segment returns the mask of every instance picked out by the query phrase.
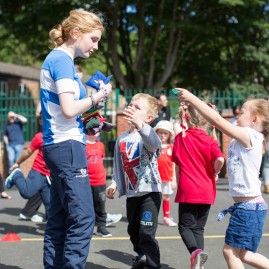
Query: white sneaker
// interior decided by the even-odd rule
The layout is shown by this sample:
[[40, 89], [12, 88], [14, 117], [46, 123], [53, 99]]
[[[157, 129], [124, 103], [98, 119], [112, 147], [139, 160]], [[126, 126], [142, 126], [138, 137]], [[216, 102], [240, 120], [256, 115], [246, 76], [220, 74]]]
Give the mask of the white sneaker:
[[37, 214], [36, 214], [31, 217], [31, 221], [37, 223], [44, 222], [44, 218], [41, 216]]
[[111, 214], [107, 213], [106, 223], [106, 227], [116, 223], [120, 221], [122, 217], [122, 214]]
[[171, 227], [173, 227], [177, 226], [177, 222], [176, 224], [172, 219], [165, 217], [164, 216], [164, 220], [163, 225]]
[[21, 213], [19, 215], [19, 219], [24, 220], [30, 220], [30, 217], [28, 217], [24, 215]]

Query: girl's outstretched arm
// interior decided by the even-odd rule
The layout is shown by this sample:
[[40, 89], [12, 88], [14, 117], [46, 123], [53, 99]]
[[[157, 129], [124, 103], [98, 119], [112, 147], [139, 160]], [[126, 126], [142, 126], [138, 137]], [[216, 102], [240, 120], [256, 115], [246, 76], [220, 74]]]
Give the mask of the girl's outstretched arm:
[[251, 147], [250, 137], [249, 136], [247, 132], [241, 127], [232, 124], [219, 115], [220, 114], [211, 108], [197, 97], [187, 90], [182, 88], [174, 88], [179, 91], [178, 98], [179, 96], [180, 101], [188, 102], [189, 103], [198, 110], [198, 112], [212, 124], [216, 126], [220, 131], [231, 137], [235, 139], [245, 147]]

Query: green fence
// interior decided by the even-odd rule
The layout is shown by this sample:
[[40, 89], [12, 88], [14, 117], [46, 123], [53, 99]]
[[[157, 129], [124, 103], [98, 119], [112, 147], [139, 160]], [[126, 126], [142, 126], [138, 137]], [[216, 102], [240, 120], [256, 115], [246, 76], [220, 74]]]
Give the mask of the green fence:
[[[38, 105], [39, 100], [34, 98], [28, 90], [21, 90], [13, 91], [8, 89], [6, 84], [0, 84], [0, 123], [1, 129], [0, 133], [2, 139], [5, 125], [7, 122], [7, 115], [9, 111], [13, 111], [26, 117], [29, 120], [23, 129], [25, 141], [30, 141], [38, 130], [38, 124], [35, 113], [37, 103]], [[237, 104], [242, 104], [246, 100], [247, 96], [239, 95], [232, 91], [224, 90], [226, 91], [220, 90], [209, 91], [201, 90], [193, 90], [193, 93], [206, 101], [215, 104], [220, 112], [225, 109], [230, 109]], [[173, 95], [171, 90], [153, 90], [149, 89], [145, 90], [137, 89], [129, 89], [127, 90], [121, 91], [127, 105], [136, 93], [143, 92], [155, 96], [159, 93], [163, 93], [167, 96], [172, 116], [175, 120], [179, 105], [179, 100]], [[102, 132], [100, 138], [106, 147], [106, 156], [104, 162], [107, 172], [107, 178], [111, 178], [112, 168], [114, 147], [116, 139], [116, 127], [110, 132]], [[120, 89], [116, 89], [114, 94], [109, 96], [105, 106], [103, 109], [103, 116], [107, 118], [108, 121], [116, 124], [116, 110], [119, 106]]]
[[[36, 107], [39, 101], [39, 99], [34, 98], [31, 93], [31, 92], [26, 89], [22, 91], [23, 90], [18, 90], [14, 91], [10, 89], [8, 89], [6, 84], [0, 85], [0, 131], [1, 139], [2, 141], [5, 126], [7, 122], [7, 115], [9, 111], [13, 111], [26, 117], [28, 121], [26, 125], [23, 127], [24, 137], [25, 141], [31, 141], [31, 140], [38, 130], [38, 124], [35, 112], [36, 112]], [[115, 104], [114, 107], [117, 107], [119, 103], [119, 90], [117, 89], [114, 95], [109, 96], [104, 108], [102, 110], [103, 116], [108, 118], [107, 120], [111, 122], [116, 122], [116, 111], [112, 108], [111, 104]], [[114, 131], [108, 133], [104, 132], [101, 134], [101, 138], [107, 147], [107, 155], [112, 157], [112, 152], [113, 142], [116, 136], [116, 130], [112, 130]]]
[[[22, 91], [20, 90], [14, 91], [7, 89], [6, 85], [0, 85], [0, 115], [1, 137], [2, 139], [5, 125], [7, 121], [7, 115], [9, 111], [13, 111], [26, 117], [29, 120], [23, 129], [25, 141], [30, 141], [38, 130], [38, 124], [35, 113], [36, 109], [36, 105], [40, 101], [36, 99], [35, 100], [28, 90]], [[219, 90], [211, 91], [193, 90], [194, 94], [206, 101], [217, 105], [218, 109], [220, 112], [224, 109], [230, 109], [237, 104], [242, 104], [247, 97], [239, 95], [232, 91], [223, 91]], [[173, 94], [171, 90], [153, 90], [149, 89], [145, 90], [137, 89], [129, 89], [121, 92], [126, 104], [128, 104], [133, 96], [137, 93], [142, 92], [155, 96], [159, 93], [163, 93], [167, 96], [172, 116], [175, 120], [178, 109], [179, 101]], [[101, 141], [106, 145], [106, 158], [104, 163], [108, 173], [108, 178], [111, 176], [114, 147], [116, 139], [116, 127], [110, 132], [102, 132], [100, 136]], [[119, 106], [120, 89], [116, 89], [114, 94], [109, 96], [105, 106], [102, 111], [104, 117], [106, 117], [108, 121], [116, 124], [116, 110]]]
[[[240, 95], [233, 91], [229, 90], [211, 90], [213, 91], [205, 90], [193, 90], [192, 92], [197, 96], [203, 100], [210, 103], [215, 104], [221, 113], [224, 109], [231, 109], [237, 104], [241, 104], [245, 101], [248, 96]], [[176, 118], [177, 111], [180, 103], [176, 96], [173, 94], [171, 90], [163, 90], [145, 89], [147, 90], [139, 89], [131, 89], [123, 91], [125, 99], [129, 103], [131, 99], [135, 94], [140, 92], [147, 93], [153, 96], [155, 96], [160, 93], [164, 93], [167, 97], [169, 103], [169, 107], [171, 110], [172, 118]]]
[[13, 111], [26, 117], [28, 121], [27, 122], [23, 129], [25, 141], [30, 141], [38, 129], [38, 124], [37, 119], [35, 113], [36, 109], [36, 105], [39, 101], [34, 99], [29, 91], [14, 91], [11, 90], [7, 91], [0, 91], [0, 116], [1, 136], [2, 139], [5, 126], [7, 122], [7, 115], [9, 111]]
[[[23, 128], [25, 141], [30, 141], [38, 129], [38, 125], [35, 114], [37, 101], [39, 100], [34, 99], [30, 92], [28, 90], [22, 91], [15, 91], [9, 90], [5, 87], [0, 87], [0, 115], [1, 137], [3, 136], [3, 132], [7, 119], [7, 112], [12, 111], [21, 114], [29, 120]], [[235, 105], [239, 103], [240, 104], [248, 97], [246, 96], [239, 95], [232, 91], [224, 90], [204, 91], [206, 90], [193, 90], [194, 94], [206, 101], [215, 104], [220, 112], [224, 109], [230, 109]], [[162, 92], [167, 96], [173, 119], [175, 118], [178, 110], [179, 102], [177, 98], [173, 95], [171, 90], [158, 90], [148, 89], [144, 90], [138, 89], [130, 89], [122, 91], [122, 92], [127, 104], [136, 93], [141, 92], [147, 93], [153, 96]], [[118, 108], [119, 102], [120, 90], [117, 88], [114, 95], [110, 95], [103, 110], [104, 117], [107, 117], [109, 121], [116, 123], [116, 109], [111, 108]], [[101, 138], [107, 146], [107, 156], [113, 156], [113, 142], [116, 138], [116, 128], [112, 132], [106, 133], [105, 132], [101, 134]]]

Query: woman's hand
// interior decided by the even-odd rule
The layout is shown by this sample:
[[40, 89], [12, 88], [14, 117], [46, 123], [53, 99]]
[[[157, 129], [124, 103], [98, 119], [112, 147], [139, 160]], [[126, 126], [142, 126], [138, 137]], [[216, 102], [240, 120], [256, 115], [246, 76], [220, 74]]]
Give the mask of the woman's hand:
[[100, 90], [101, 90], [107, 93], [108, 96], [112, 91], [112, 85], [110, 83], [106, 84], [101, 80], [98, 81], [98, 82], [100, 86]]

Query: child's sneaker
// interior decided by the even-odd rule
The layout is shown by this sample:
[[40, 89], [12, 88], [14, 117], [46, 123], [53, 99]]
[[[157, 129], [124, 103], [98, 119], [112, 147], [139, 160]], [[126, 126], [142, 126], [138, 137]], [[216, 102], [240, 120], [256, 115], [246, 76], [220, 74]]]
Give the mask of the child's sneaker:
[[191, 256], [190, 261], [191, 264], [190, 269], [199, 269], [203, 268], [204, 263], [206, 262], [208, 257], [207, 253], [206, 253], [201, 249], [196, 249], [196, 250], [192, 252]]
[[22, 220], [30, 220], [30, 217], [25, 216], [24, 214], [20, 213], [19, 215], [19, 219]]
[[16, 172], [21, 171], [19, 168], [17, 168], [13, 170], [6, 179], [5, 181], [5, 185], [7, 189], [11, 189], [15, 183], [13, 177], [15, 173], [16, 175]]
[[31, 219], [32, 222], [39, 223], [45, 222], [45, 219], [41, 216], [37, 214], [36, 214], [32, 216]]
[[164, 220], [163, 225], [170, 226], [168, 227], [173, 227], [177, 226], [177, 222], [176, 224], [172, 219], [165, 217], [164, 216]]
[[107, 213], [106, 223], [106, 227], [116, 223], [120, 221], [122, 217], [122, 214], [111, 214]]
[[97, 227], [97, 230], [96, 235], [106, 238], [106, 237], [110, 237], [113, 235], [104, 227]]
[[131, 269], [143, 269], [147, 268], [146, 263], [146, 257], [144, 254], [142, 257], [136, 256], [134, 260], [133, 258], [133, 263]]

